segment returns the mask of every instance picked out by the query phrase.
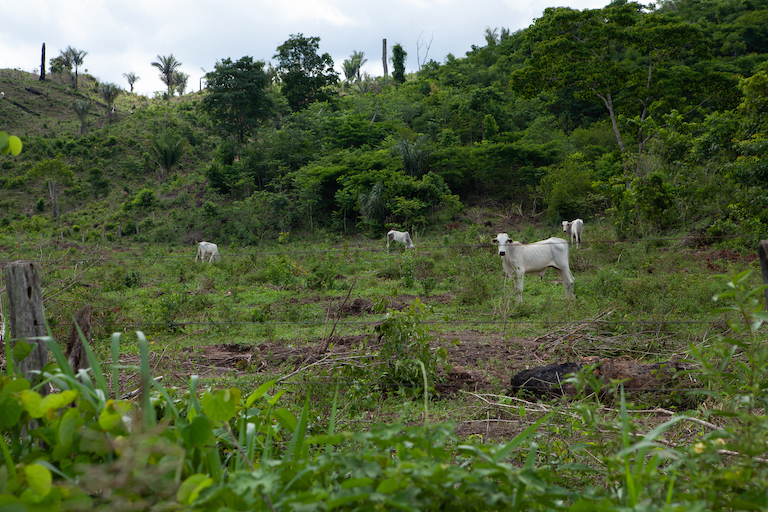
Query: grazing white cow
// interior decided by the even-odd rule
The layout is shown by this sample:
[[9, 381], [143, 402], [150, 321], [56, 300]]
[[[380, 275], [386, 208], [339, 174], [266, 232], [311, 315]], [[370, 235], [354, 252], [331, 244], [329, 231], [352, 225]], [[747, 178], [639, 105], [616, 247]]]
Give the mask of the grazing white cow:
[[406, 249], [411, 249], [416, 248], [412, 241], [408, 232], [402, 232], [394, 230], [390, 230], [387, 234], [387, 252], [389, 252], [390, 243], [393, 241], [405, 244]]
[[567, 235], [570, 239], [570, 243], [573, 244], [575, 239], [578, 247], [580, 248], [582, 240], [583, 228], [583, 222], [581, 219], [577, 219], [571, 222], [567, 221], [562, 221], [563, 230]]
[[511, 240], [506, 233], [499, 233], [493, 242], [498, 244], [499, 255], [503, 258], [503, 269], [509, 277], [516, 279], [518, 294], [518, 303], [522, 303], [522, 295], [524, 284], [524, 277], [526, 273], [538, 274], [543, 277], [543, 273], [548, 267], [556, 268], [565, 287], [566, 300], [574, 297], [574, 279], [569, 268], [569, 250], [568, 243], [565, 239], [555, 237], [529, 244], [524, 244]]
[[209, 242], [202, 241], [198, 244], [198, 248], [196, 257], [195, 262], [199, 259], [204, 262], [207, 257], [209, 263], [215, 259], [220, 261], [221, 258], [218, 252], [218, 248], [216, 244]]

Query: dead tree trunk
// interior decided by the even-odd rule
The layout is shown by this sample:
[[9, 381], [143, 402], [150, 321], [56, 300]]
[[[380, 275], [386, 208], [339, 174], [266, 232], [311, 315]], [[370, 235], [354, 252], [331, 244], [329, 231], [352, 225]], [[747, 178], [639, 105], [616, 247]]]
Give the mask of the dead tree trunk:
[[[761, 240], [758, 246], [758, 250], [761, 267], [762, 279], [764, 284], [768, 284], [768, 240]], [[766, 307], [768, 310], [768, 287], [764, 292], [766, 300]]]
[[40, 76], [39, 81], [45, 81], [46, 77], [45, 76], [45, 54], [46, 52], [45, 47], [45, 43], [43, 43], [42, 46], [41, 66], [40, 71]]
[[384, 39], [383, 40], [383, 75], [386, 80], [387, 74], [388, 76], [387, 57], [387, 42], [386, 38]]
[[[8, 313], [10, 328], [10, 340], [13, 346], [21, 339], [47, 336], [43, 309], [39, 266], [36, 262], [24, 261], [16, 261], [8, 264], [5, 271], [5, 276], [9, 306]], [[32, 372], [41, 370], [48, 363], [47, 349], [46, 344], [41, 340], [29, 340], [30, 345], [37, 344], [29, 356], [18, 362], [18, 371], [34, 384], [40, 380], [40, 375]], [[40, 389], [40, 394], [47, 394], [47, 385]]]

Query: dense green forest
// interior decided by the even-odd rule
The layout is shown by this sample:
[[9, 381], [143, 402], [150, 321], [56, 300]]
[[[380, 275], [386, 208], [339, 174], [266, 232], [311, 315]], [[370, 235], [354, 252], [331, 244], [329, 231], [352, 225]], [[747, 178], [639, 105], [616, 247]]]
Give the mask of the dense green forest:
[[399, 47], [392, 77], [358, 76], [360, 56], [356, 51], [345, 64], [345, 79], [338, 76], [318, 37], [293, 36], [276, 50], [277, 66], [268, 68], [260, 58], [231, 56], [216, 63], [202, 92], [180, 95], [173, 87], [151, 99], [108, 87], [81, 73], [78, 87], [73, 87], [74, 74], [61, 65], [42, 82], [34, 75], [5, 70], [0, 80], [6, 96], [0, 103], [1, 129], [21, 137], [25, 148], [20, 156], [2, 158], [0, 228], [6, 234], [62, 231], [65, 237], [136, 235], [141, 240], [179, 243], [214, 237], [219, 243], [255, 244], [291, 231], [360, 232], [378, 237], [390, 227], [421, 231], [464, 219], [460, 214], [467, 204], [495, 205], [502, 216], [514, 211], [555, 224], [564, 219], [607, 214], [620, 238], [677, 230], [747, 248], [766, 233], [768, 164], [765, 155], [768, 95], [768, 0], [710, 1], [689, 0], [646, 6], [618, 1], [595, 11], [551, 7], [527, 29], [513, 33], [505, 29], [486, 29], [486, 46], [473, 47], [462, 57], [446, 56], [443, 62], [425, 62], [416, 74], [398, 73], [408, 55]]

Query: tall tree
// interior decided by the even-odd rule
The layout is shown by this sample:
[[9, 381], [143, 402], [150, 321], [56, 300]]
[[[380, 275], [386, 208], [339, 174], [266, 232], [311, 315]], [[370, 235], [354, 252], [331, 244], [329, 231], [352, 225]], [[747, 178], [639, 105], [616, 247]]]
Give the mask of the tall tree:
[[79, 99], [74, 101], [73, 105], [73, 109], [78, 117], [81, 123], [78, 134], [80, 135], [84, 134], [87, 130], [87, 116], [92, 106], [92, 102], [88, 100]]
[[65, 53], [68, 55], [69, 61], [75, 70], [74, 82], [74, 86], [75, 90], [78, 90], [78, 73], [79, 67], [83, 64], [85, 56], [87, 55], [87, 52], [75, 48], [69, 45], [65, 51]]
[[292, 110], [298, 111], [317, 101], [326, 101], [331, 98], [331, 93], [323, 89], [327, 86], [338, 82], [338, 73], [334, 69], [333, 60], [329, 53], [318, 54], [320, 37], [305, 38], [301, 33], [297, 35], [292, 35], [283, 45], [279, 46], [274, 57], [278, 62], [276, 69], [277, 74], [282, 84], [281, 90]]
[[128, 81], [130, 88], [130, 92], [133, 93], [134, 89], [134, 84], [141, 78], [135, 74], [137, 73], [131, 72], [126, 72], [128, 73], [123, 73], [122, 76]]
[[52, 218], [59, 218], [59, 200], [60, 186], [64, 186], [70, 184], [74, 178], [74, 173], [66, 163], [62, 155], [58, 155], [53, 159], [46, 159], [36, 164], [30, 171], [30, 176], [35, 179], [41, 179], [46, 183], [51, 202], [51, 212]]
[[108, 119], [112, 117], [112, 112], [114, 103], [116, 99], [122, 91], [116, 84], [108, 83], [103, 83], [99, 89], [99, 93], [102, 98], [106, 104], [106, 114]]
[[152, 66], [158, 68], [160, 71], [160, 79], [168, 87], [168, 100], [173, 95], [174, 73], [182, 64], [171, 54], [168, 56], [157, 55], [157, 61], [151, 63]]
[[401, 84], [405, 82], [405, 64], [407, 53], [403, 48], [401, 44], [397, 43], [392, 48], [393, 79], [397, 82]]
[[[514, 88], [531, 97], [543, 91], [572, 90], [575, 97], [599, 102], [604, 106], [609, 116], [619, 148], [625, 155], [625, 169], [634, 159], [637, 173], [641, 166], [644, 147], [652, 133], [651, 116], [659, 117], [672, 108], [689, 111], [706, 98], [701, 95], [701, 78], [690, 68], [678, 64], [671, 74], [665, 69], [673, 57], [683, 52], [704, 50], [703, 39], [700, 28], [672, 17], [646, 11], [643, 5], [633, 2], [613, 2], [605, 8], [579, 11], [569, 8], [548, 8], [526, 34], [526, 65], [512, 74]], [[636, 139], [637, 157], [630, 157], [619, 123], [620, 115], [631, 120]]]
[[270, 79], [264, 68], [264, 61], [254, 61], [252, 57], [245, 56], [235, 62], [228, 58], [216, 63], [214, 70], [205, 75], [207, 87], [210, 92], [202, 99], [201, 108], [209, 114], [223, 131], [235, 136], [240, 143], [259, 126], [261, 122], [271, 116], [274, 105], [274, 101], [268, 90]]

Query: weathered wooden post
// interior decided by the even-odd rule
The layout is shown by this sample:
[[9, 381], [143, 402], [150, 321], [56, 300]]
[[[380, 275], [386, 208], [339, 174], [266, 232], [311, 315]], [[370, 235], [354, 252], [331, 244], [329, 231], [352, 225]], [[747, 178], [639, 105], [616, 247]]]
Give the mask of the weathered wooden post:
[[[758, 252], [760, 260], [761, 270], [763, 282], [764, 284], [768, 284], [768, 240], [760, 240], [758, 247]], [[764, 292], [766, 300], [766, 307], [768, 310], [768, 288]]]
[[[24, 261], [14, 261], [7, 264], [5, 271], [5, 277], [9, 304], [8, 313], [10, 328], [10, 340], [13, 347], [19, 339], [47, 336], [43, 309], [39, 266], [36, 262]], [[48, 363], [47, 346], [42, 340], [31, 340], [29, 345], [36, 344], [30, 355], [18, 363], [18, 371], [33, 383], [40, 380], [40, 375], [32, 373], [33, 370], [41, 370]], [[48, 386], [44, 386], [39, 392], [47, 395]]]

